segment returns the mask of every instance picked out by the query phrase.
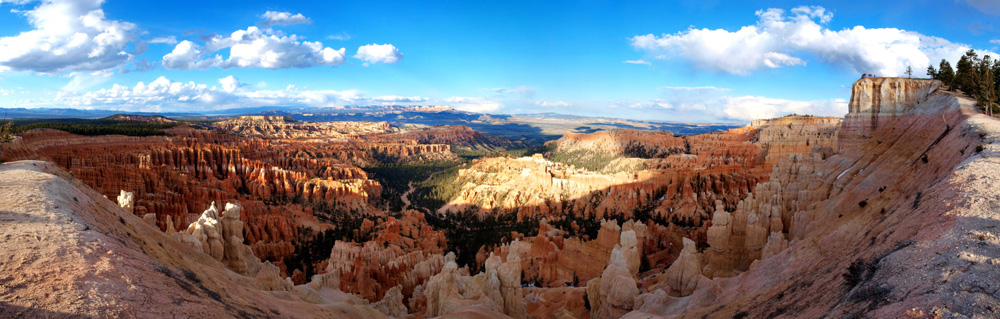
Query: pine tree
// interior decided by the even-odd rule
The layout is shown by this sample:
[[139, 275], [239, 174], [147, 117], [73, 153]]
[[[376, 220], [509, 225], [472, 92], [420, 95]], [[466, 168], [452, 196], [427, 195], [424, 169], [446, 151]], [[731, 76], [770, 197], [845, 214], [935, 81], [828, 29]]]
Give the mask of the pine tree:
[[937, 73], [938, 77], [936, 79], [940, 80], [953, 89], [955, 88], [955, 73], [950, 63], [946, 60], [942, 59], [939, 65], [939, 69]]
[[978, 57], [974, 50], [970, 49], [961, 57], [956, 66], [955, 79], [954, 78], [955, 87], [960, 90], [971, 96], [975, 96], [971, 91], [976, 89], [975, 80], [976, 67], [979, 62]]
[[[13, 121], [6, 120], [6, 116], [4, 116], [3, 120], [0, 120], [0, 158], [2, 158], [5, 149], [7, 144], [13, 140]], [[3, 163], [2, 159], [0, 159], [0, 163]]]
[[985, 55], [981, 60], [977, 59], [972, 79], [973, 87], [970, 93], [977, 99], [977, 105], [985, 110], [987, 114], [992, 116], [993, 107], [993, 103], [996, 99], [995, 92], [995, 80], [993, 70], [993, 61], [989, 55]]
[[928, 78], [934, 79], [938, 79], [938, 73], [936, 69], [935, 69], [933, 65], [929, 65], [927, 68], [926, 75], [930, 77]]
[[904, 72], [907, 76], [908, 78], [912, 78], [913, 71], [911, 66], [907, 66], [906, 71]]
[[993, 85], [994, 90], [993, 91], [994, 102], [1000, 103], [1000, 58], [999, 58], [993, 62], [992, 72], [993, 80], [994, 80]]

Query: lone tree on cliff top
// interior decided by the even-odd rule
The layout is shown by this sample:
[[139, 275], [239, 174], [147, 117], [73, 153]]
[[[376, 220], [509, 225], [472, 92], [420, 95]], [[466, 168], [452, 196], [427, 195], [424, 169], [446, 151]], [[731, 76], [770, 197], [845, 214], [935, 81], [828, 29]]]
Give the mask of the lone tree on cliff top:
[[904, 72], [907, 76], [908, 78], [912, 78], [913, 71], [911, 66], [907, 66], [906, 71]]

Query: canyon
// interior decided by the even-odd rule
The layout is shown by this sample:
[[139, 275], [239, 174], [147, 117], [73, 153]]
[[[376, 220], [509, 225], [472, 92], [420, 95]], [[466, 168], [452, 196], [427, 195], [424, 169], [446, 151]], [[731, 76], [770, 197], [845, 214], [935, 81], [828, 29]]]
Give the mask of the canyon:
[[[628, 128], [566, 134], [543, 145], [482, 134], [466, 126], [399, 126], [384, 122], [311, 122], [273, 115], [242, 116], [215, 122], [173, 122], [164, 136], [78, 135], [44, 128], [23, 132], [4, 150], [0, 173], [0, 261], [0, 316], [162, 317], [166, 315], [248, 317], [429, 318], [807, 318], [838, 317], [908, 318], [995, 317], [1000, 302], [993, 292], [1000, 246], [997, 230], [1000, 121], [977, 112], [975, 102], [933, 80], [868, 77], [853, 83], [848, 113], [843, 119], [797, 115], [754, 121], [743, 127], [692, 136]], [[166, 118], [123, 116], [116, 121], [164, 123]]]

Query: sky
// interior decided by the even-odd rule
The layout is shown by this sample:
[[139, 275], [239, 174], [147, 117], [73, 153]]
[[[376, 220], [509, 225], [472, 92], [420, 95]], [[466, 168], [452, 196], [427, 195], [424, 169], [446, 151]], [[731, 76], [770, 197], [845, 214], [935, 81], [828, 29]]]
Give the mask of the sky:
[[726, 1], [710, 0], [642, 1], [279, 1], [0, 0], [0, 108], [69, 108], [164, 112], [200, 112], [243, 107], [339, 107], [353, 105], [447, 105], [459, 110], [497, 114], [554, 113], [661, 121], [739, 123], [796, 113], [839, 117], [846, 114], [851, 84], [864, 73], [900, 77], [911, 66], [915, 77], [924, 77], [927, 66], [948, 58], [953, 64], [968, 49], [996, 57], [1000, 46], [1000, 0], [816, 1]]

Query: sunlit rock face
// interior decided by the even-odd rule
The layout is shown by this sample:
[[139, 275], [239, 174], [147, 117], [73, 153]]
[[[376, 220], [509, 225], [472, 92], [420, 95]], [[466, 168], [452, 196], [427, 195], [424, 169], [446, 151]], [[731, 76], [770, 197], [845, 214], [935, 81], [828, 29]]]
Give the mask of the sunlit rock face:
[[[570, 216], [592, 218], [633, 218], [635, 212], [654, 207], [650, 214], [657, 218], [701, 226], [709, 219], [716, 200], [723, 200], [726, 205], [733, 206], [760, 182], [765, 181], [772, 165], [779, 159], [795, 154], [807, 154], [815, 147], [835, 149], [840, 119], [794, 116], [771, 120], [756, 121], [750, 126], [723, 133], [678, 137], [668, 133], [627, 130], [616, 130], [582, 134], [569, 134], [552, 143], [552, 153], [519, 158], [486, 158], [473, 163], [469, 168], [460, 170], [454, 183], [462, 186], [456, 196], [438, 212], [442, 214], [516, 214], [519, 220], [552, 216]], [[597, 170], [585, 168], [597, 162]]]
[[[873, 133], [881, 127], [895, 125], [894, 118], [906, 114], [938, 114], [959, 110], [959, 104], [955, 99], [942, 95], [931, 96], [943, 86], [942, 82], [935, 80], [890, 78], [862, 78], [854, 83], [849, 108], [849, 113], [845, 116], [844, 123], [841, 133], [843, 135], [841, 147], [849, 148], [856, 147], [873, 137]], [[932, 98], [932, 103], [923, 103]]]
[[[49, 162], [37, 161], [17, 161], [0, 164], [0, 201], [5, 228], [0, 226], [0, 231], [7, 240], [2, 241], [0, 273], [13, 284], [1, 298], [0, 317], [91, 317], [102, 318], [125, 317], [143, 318], [182, 317], [271, 317], [294, 318], [324, 317], [347, 318], [387, 318], [386, 314], [368, 305], [361, 299], [337, 290], [336, 279], [323, 275], [314, 276], [308, 284], [296, 286], [271, 263], [255, 264], [248, 259], [234, 259], [230, 251], [250, 253], [240, 237], [239, 205], [228, 205], [221, 211], [214, 205], [204, 212], [191, 233], [183, 232], [194, 241], [178, 241], [94, 190], [68, 172]], [[398, 313], [398, 307], [387, 307], [386, 312]], [[234, 261], [247, 261], [244, 267], [235, 265]], [[49, 267], [36, 267], [40, 261]], [[38, 219], [57, 222], [38, 223]]]
[[[979, 306], [964, 304], [960, 284], [943, 286], [920, 278], [932, 278], [945, 273], [960, 273], [964, 280], [991, 275], [972, 269], [986, 260], [929, 257], [946, 255], [957, 256], [981, 249], [954, 245], [966, 234], [998, 225], [983, 219], [964, 217], [978, 214], [980, 204], [995, 200], [983, 198], [982, 184], [968, 184], [991, 162], [985, 157], [1000, 129], [995, 120], [976, 114], [973, 100], [940, 89], [940, 82], [925, 80], [866, 78], [855, 83], [849, 113], [837, 135], [836, 149], [814, 149], [810, 155], [792, 155], [776, 163], [768, 181], [756, 185], [754, 192], [733, 208], [719, 204], [708, 231], [708, 246], [704, 251], [702, 274], [712, 279], [698, 285], [683, 299], [661, 285], [653, 285], [634, 300], [636, 310], [624, 317], [635, 318], [678, 315], [684, 317], [777, 316], [794, 308], [796, 318], [871, 316], [877, 318], [936, 316], [946, 313], [979, 314], [991, 311]], [[863, 298], [876, 290], [891, 302]], [[912, 289], [929, 289], [935, 292], [913, 297]], [[669, 270], [676, 270], [690, 258], [679, 258]], [[932, 258], [937, 266], [930, 266], [923, 258]]]
[[342, 138], [350, 136], [391, 132], [393, 128], [386, 122], [300, 122], [286, 116], [239, 116], [228, 120], [212, 123], [212, 126], [225, 131], [246, 136], [273, 138]]
[[[121, 258], [98, 264], [102, 281], [120, 286], [119, 269], [137, 272], [144, 279], [130, 281], [145, 294], [97, 285], [96, 296], [147, 296], [180, 313], [167, 296], [147, 291], [152, 282], [174, 295], [190, 294], [195, 314], [228, 315], [209, 306], [219, 300], [252, 316], [302, 317], [587, 318], [875, 317], [894, 318], [992, 314], [1000, 305], [980, 292], [996, 271], [991, 233], [996, 226], [996, 142], [1000, 124], [973, 112], [972, 102], [925, 80], [866, 78], [856, 82], [847, 120], [798, 116], [758, 121], [728, 132], [690, 136], [627, 130], [565, 135], [542, 154], [525, 157], [486, 157], [470, 162], [455, 174], [456, 196], [438, 211], [385, 211], [378, 201], [383, 187], [362, 169], [364, 163], [412, 163], [419, 160], [454, 159], [451, 147], [487, 150], [502, 143], [458, 125], [406, 131], [361, 125], [336, 132], [282, 118], [244, 118], [227, 128], [239, 136], [181, 126], [166, 137], [135, 138], [119, 136], [83, 137], [46, 130], [27, 133], [10, 152], [13, 156], [47, 158], [74, 173], [80, 192], [59, 192], [58, 205], [16, 206], [19, 212], [32, 213], [37, 206], [62, 215], [66, 207], [87, 223], [71, 227], [75, 219], [31, 227], [53, 227], [46, 240], [65, 234], [105, 237], [96, 253], [84, 240], [56, 242], [91, 258]], [[456, 254], [470, 254], [458, 241], [492, 230], [488, 224], [450, 238], [449, 225], [479, 218], [521, 225], [472, 250], [474, 261], [458, 262]], [[79, 264], [74, 254], [59, 254], [43, 240], [11, 234], [11, 242], [47, 252], [41, 257], [66, 265]], [[0, 188], [52, 178], [29, 174], [33, 179], [6, 177], [4, 164], [0, 166]], [[49, 300], [19, 277], [18, 293], [32, 300]], [[23, 267], [16, 245], [0, 267]], [[1, 193], [0, 200], [34, 198], [15, 191]], [[309, 264], [312, 276], [285, 263]], [[85, 314], [120, 316], [113, 308]], [[68, 267], [70, 276], [86, 279], [78, 267]], [[133, 310], [142, 297], [121, 303]], [[18, 271], [46, 272], [28, 267]]]

